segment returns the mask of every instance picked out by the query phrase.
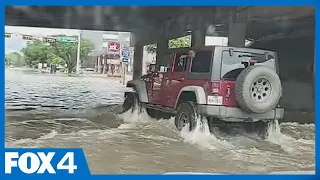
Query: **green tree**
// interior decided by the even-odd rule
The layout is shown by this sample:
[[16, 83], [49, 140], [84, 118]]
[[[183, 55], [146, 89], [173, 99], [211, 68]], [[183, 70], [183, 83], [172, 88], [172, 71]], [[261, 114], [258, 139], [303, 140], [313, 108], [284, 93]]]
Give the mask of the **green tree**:
[[37, 65], [39, 63], [48, 63], [48, 55], [51, 51], [52, 53], [52, 48], [48, 45], [39, 40], [33, 40], [35, 41], [28, 42], [26, 47], [21, 50], [21, 51], [23, 54], [27, 65], [31, 67], [33, 67]]
[[6, 65], [12, 65], [16, 67], [21, 67], [25, 65], [25, 62], [23, 57], [20, 53], [16, 52], [12, 52], [5, 55], [6, 62]]
[[[22, 52], [25, 58], [26, 64], [31, 67], [35, 67], [38, 63], [59, 64], [63, 65], [66, 64], [67, 66], [68, 73], [72, 73], [76, 65], [77, 49], [77, 43], [67, 43], [57, 42], [49, 44], [50, 43], [45, 43], [39, 40], [34, 40], [36, 41], [28, 42], [26, 47], [22, 49], [21, 53]], [[89, 53], [94, 47], [92, 43], [89, 40], [83, 39], [81, 41], [80, 53], [80, 58], [82, 59], [86, 58]]]
[[49, 59], [51, 60], [50, 64], [61, 65], [63, 65], [64, 61], [62, 58], [56, 55], [54, 56], [53, 56]]
[[[67, 69], [68, 73], [72, 73], [74, 70], [76, 66], [77, 56], [77, 43], [69, 43], [55, 42], [57, 43], [52, 43], [51, 45], [53, 48], [55, 53], [54, 54], [58, 56], [54, 58], [54, 60], [59, 62], [62, 58], [62, 61], [67, 65]], [[84, 39], [81, 40], [80, 49], [80, 59], [83, 59], [87, 57], [90, 51], [94, 49], [94, 47], [92, 43], [88, 40]], [[57, 57], [61, 58], [60, 59], [59, 61]]]
[[[191, 36], [189, 35], [187, 36], [186, 36], [170, 40], [169, 39], [168, 45], [169, 49], [176, 48], [190, 47], [191, 45]], [[158, 44], [150, 44], [145, 47], [145, 50], [149, 53], [156, 53], [157, 45]]]

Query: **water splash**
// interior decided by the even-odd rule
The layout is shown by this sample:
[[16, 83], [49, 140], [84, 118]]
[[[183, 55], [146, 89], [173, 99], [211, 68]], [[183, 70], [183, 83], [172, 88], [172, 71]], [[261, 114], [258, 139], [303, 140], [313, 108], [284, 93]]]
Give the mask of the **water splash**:
[[123, 120], [126, 123], [148, 123], [153, 122], [153, 121], [147, 113], [145, 108], [141, 108], [137, 106], [132, 109], [130, 109], [127, 111], [119, 115]]
[[301, 146], [301, 144], [308, 145], [314, 145], [315, 142], [313, 140], [297, 139], [294, 138], [290, 136], [283, 134], [281, 131], [280, 125], [278, 120], [274, 121], [276, 122], [270, 124], [268, 131], [268, 136], [266, 140], [267, 141], [274, 144], [278, 145], [285, 151], [289, 153], [299, 154], [302, 153], [301, 151], [304, 146]]
[[215, 135], [210, 132], [207, 119], [204, 117], [198, 116], [196, 119], [197, 123], [196, 128], [192, 131], [191, 132], [188, 130], [188, 126], [185, 126], [180, 133], [181, 137], [183, 138], [185, 142], [198, 145], [201, 148], [212, 150], [219, 148], [219, 149], [224, 148], [230, 148], [232, 147], [231, 143], [224, 140], [218, 139]]

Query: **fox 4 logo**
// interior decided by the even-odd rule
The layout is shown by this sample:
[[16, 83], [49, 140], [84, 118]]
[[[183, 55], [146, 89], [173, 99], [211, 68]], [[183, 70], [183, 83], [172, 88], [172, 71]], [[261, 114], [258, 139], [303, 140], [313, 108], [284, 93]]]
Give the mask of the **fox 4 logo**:
[[35, 153], [31, 152], [26, 152], [20, 155], [19, 154], [18, 152], [5, 152], [5, 174], [12, 174], [12, 169], [15, 168], [19, 168], [23, 173], [28, 174], [43, 174], [47, 171], [50, 174], [56, 174], [56, 170], [68, 170], [69, 175], [70, 174], [74, 174], [74, 172], [77, 168], [77, 165], [74, 164], [74, 153], [72, 152], [67, 152], [60, 160], [57, 164], [58, 165], [54, 166], [51, 164], [51, 160], [55, 157], [55, 152], [50, 152], [46, 154], [43, 152], [39, 152]]

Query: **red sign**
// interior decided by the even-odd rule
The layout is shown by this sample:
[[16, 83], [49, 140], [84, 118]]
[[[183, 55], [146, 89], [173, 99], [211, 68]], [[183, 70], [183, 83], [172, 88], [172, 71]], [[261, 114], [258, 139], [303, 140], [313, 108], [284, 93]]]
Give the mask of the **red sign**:
[[120, 50], [120, 43], [116, 42], [108, 42], [108, 49], [109, 53], [112, 52], [119, 52]]

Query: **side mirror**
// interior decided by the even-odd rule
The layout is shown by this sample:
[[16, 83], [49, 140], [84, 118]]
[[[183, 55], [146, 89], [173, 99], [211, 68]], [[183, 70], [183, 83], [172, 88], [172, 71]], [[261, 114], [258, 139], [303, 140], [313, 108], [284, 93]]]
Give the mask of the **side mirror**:
[[154, 64], [150, 64], [149, 67], [148, 72], [152, 73], [150, 72], [156, 72], [156, 65]]
[[160, 66], [160, 68], [159, 72], [167, 72], [168, 70], [168, 68], [164, 66]]
[[194, 58], [196, 53], [194, 53], [196, 52], [191, 50], [188, 52], [188, 56], [192, 58]]
[[253, 39], [245, 39], [245, 47], [251, 47], [255, 42]]

